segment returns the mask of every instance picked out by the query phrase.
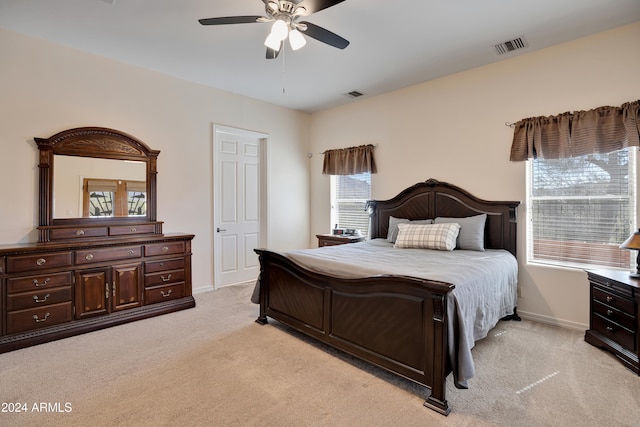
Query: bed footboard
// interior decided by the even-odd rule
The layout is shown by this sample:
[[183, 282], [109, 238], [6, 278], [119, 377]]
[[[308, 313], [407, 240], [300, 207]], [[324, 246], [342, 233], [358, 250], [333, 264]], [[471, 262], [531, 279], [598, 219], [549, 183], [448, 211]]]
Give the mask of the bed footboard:
[[261, 269], [260, 278], [260, 313], [257, 323], [266, 324], [269, 317], [356, 357], [427, 387], [432, 391], [423, 405], [446, 415], [451, 411], [445, 397], [446, 377], [449, 372], [447, 360], [447, 296], [454, 286], [448, 283], [397, 276], [379, 276], [357, 279], [336, 278], [306, 270], [280, 254], [266, 250], [258, 249]]

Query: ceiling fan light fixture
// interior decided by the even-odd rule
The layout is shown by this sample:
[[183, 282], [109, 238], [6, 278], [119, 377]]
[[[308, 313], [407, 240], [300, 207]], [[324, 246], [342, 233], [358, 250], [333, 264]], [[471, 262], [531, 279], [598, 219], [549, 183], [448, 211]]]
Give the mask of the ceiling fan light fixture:
[[279, 41], [286, 39], [289, 32], [289, 28], [287, 24], [287, 23], [280, 19], [277, 19], [274, 23], [271, 30], [270, 36], [273, 35], [273, 36], [278, 38]]
[[282, 43], [282, 40], [277, 37], [272, 31], [267, 37], [264, 43], [265, 46], [277, 52], [279, 50]]
[[296, 29], [293, 30], [289, 32], [289, 40], [292, 50], [296, 51], [306, 45], [306, 41], [304, 37], [301, 32]]

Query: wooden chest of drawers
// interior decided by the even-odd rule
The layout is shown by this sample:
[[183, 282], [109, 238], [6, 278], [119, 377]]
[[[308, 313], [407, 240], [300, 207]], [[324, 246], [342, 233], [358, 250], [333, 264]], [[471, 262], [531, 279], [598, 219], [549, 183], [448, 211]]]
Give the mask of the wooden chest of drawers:
[[21, 245], [0, 247], [0, 353], [115, 325], [196, 306], [191, 291], [191, 241], [194, 235], [176, 234], [133, 237], [120, 240]]
[[640, 375], [639, 355], [640, 351], [640, 322], [638, 314], [638, 304], [640, 300], [640, 281], [629, 276], [629, 272], [623, 271], [593, 270], [587, 271], [590, 287], [590, 329], [585, 332], [585, 340], [591, 344], [607, 350], [615, 354], [621, 362], [635, 373]]

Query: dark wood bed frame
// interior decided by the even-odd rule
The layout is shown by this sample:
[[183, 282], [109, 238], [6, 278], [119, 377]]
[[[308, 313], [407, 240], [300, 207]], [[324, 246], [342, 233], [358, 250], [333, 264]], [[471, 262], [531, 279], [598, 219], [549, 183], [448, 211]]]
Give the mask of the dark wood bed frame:
[[[384, 275], [357, 279], [343, 279], [317, 273], [301, 268], [280, 254], [262, 249], [257, 249], [260, 261], [260, 314], [256, 322], [266, 325], [268, 316], [335, 348], [429, 388], [431, 392], [424, 405], [446, 416], [451, 410], [445, 397], [446, 378], [451, 371], [447, 350], [447, 295], [454, 288], [452, 284], [403, 276]], [[486, 213], [485, 248], [506, 249], [516, 256], [516, 209], [520, 202], [502, 202], [481, 200], [453, 185], [431, 179], [407, 188], [390, 200], [369, 202], [370, 238], [386, 238], [389, 216], [412, 219], [423, 219], [439, 217], [464, 217]]]

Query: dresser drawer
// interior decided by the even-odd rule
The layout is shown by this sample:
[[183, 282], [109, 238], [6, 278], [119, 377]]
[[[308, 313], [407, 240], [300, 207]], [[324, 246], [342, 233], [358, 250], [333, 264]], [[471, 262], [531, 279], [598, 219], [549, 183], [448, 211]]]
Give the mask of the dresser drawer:
[[592, 309], [593, 313], [598, 313], [601, 317], [619, 324], [632, 331], [636, 331], [637, 326], [635, 317], [629, 315], [629, 314], [612, 307], [604, 304], [599, 301], [594, 299], [592, 303]]
[[155, 233], [155, 224], [143, 224], [141, 225], [117, 226], [113, 226], [109, 227], [109, 235], [114, 236], [130, 235], [145, 234]]
[[106, 261], [141, 258], [142, 254], [142, 248], [139, 246], [127, 246], [125, 247], [119, 247], [95, 249], [84, 250], [76, 251], [75, 256], [75, 262], [79, 265]]
[[12, 311], [26, 309], [36, 308], [64, 302], [71, 302], [72, 298], [72, 287], [70, 286], [61, 288], [45, 289], [41, 290], [8, 295], [7, 300], [7, 310]]
[[623, 347], [633, 352], [636, 352], [636, 334], [633, 332], [611, 321], [604, 318], [597, 314], [592, 314], [592, 329], [596, 331], [621, 345]]
[[42, 270], [58, 267], [66, 267], [72, 265], [72, 252], [54, 252], [35, 255], [17, 256], [9, 256], [6, 261], [7, 265], [7, 273], [11, 273], [26, 272]]
[[592, 295], [595, 300], [624, 312], [631, 316], [636, 317], [635, 309], [635, 305], [634, 301], [602, 289], [598, 287], [594, 286], [593, 288]]
[[166, 286], [162, 286], [153, 288], [145, 289], [145, 304], [152, 304], [170, 300], [184, 297], [185, 291], [185, 283], [181, 282]]
[[150, 274], [145, 274], [145, 287], [149, 287], [165, 285], [173, 283], [178, 282], [184, 281], [185, 277], [185, 273], [184, 268], [180, 270], [173, 270]]
[[7, 334], [17, 333], [51, 326], [62, 323], [68, 322], [72, 320], [72, 302], [65, 302], [40, 308], [10, 312], [7, 315]]
[[102, 237], [107, 236], [107, 227], [97, 227], [95, 228], [81, 228], [59, 229], [54, 228], [49, 231], [51, 240], [74, 239], [82, 239], [92, 237]]
[[150, 244], [145, 246], [145, 256], [153, 256], [171, 254], [179, 254], [185, 252], [185, 242], [182, 241], [178, 242], [167, 242], [155, 244]]
[[162, 260], [149, 262], [145, 262], [145, 273], [151, 273], [163, 271], [173, 270], [180, 269], [184, 269], [184, 258], [174, 258], [176, 259]]
[[72, 272], [62, 272], [64, 273], [44, 274], [37, 276], [32, 276], [16, 278], [11, 278], [7, 280], [7, 290], [9, 294], [19, 292], [31, 291], [41, 289], [47, 289], [55, 287], [71, 285], [73, 282], [73, 276]]

